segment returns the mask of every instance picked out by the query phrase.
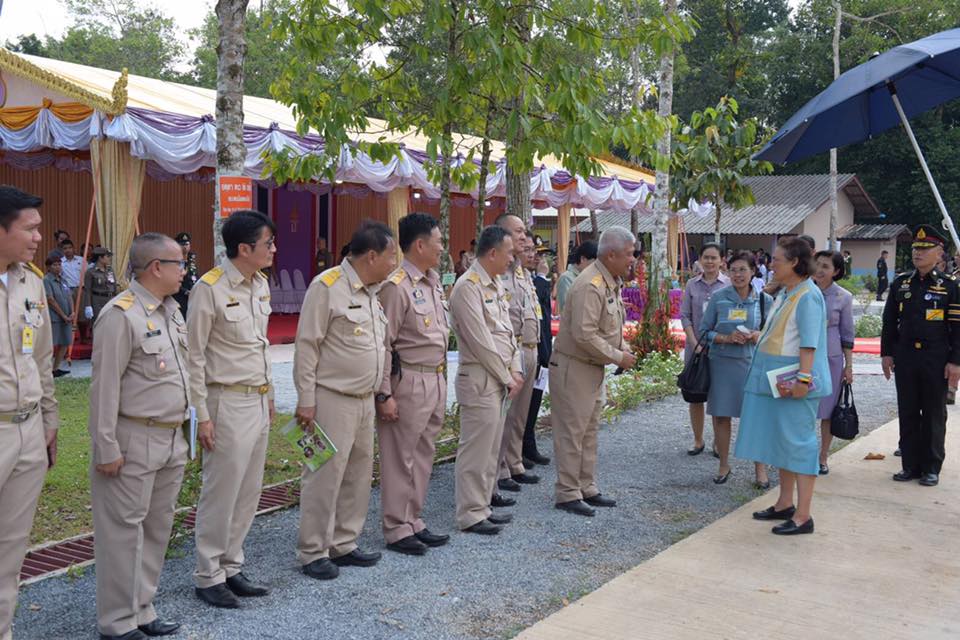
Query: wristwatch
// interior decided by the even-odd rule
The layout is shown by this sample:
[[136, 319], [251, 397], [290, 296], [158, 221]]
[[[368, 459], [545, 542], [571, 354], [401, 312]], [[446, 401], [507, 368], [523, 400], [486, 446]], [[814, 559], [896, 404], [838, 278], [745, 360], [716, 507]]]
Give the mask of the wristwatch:
[[391, 395], [382, 393], [377, 393], [375, 396], [375, 402], [377, 403], [381, 403], [385, 402], [392, 397]]

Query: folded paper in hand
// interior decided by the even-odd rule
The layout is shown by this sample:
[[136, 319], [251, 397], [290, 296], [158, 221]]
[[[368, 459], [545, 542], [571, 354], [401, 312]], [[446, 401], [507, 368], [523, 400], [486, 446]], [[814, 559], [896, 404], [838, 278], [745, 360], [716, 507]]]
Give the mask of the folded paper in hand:
[[[766, 372], [773, 397], [777, 399], [781, 397], [777, 384], [783, 384], [791, 388], [795, 383], [797, 374], [799, 370], [799, 364], [795, 365], [789, 365]], [[813, 391], [817, 389], [814, 378], [809, 384], [809, 391]]]
[[336, 447], [317, 422], [313, 422], [312, 433], [307, 433], [298, 422], [296, 418], [292, 418], [285, 426], [280, 429], [280, 433], [296, 448], [300, 451], [304, 465], [309, 469], [315, 471], [332, 457], [337, 451]]

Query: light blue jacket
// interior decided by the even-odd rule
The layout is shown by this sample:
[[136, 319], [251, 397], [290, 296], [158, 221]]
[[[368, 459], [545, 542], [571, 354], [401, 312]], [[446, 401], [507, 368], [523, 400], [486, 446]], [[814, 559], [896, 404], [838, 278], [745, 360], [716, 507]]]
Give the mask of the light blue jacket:
[[712, 295], [702, 318], [698, 334], [707, 333], [707, 339], [710, 346], [709, 357], [722, 357], [750, 359], [756, 346], [752, 343], [743, 345], [731, 344], [716, 344], [714, 340], [718, 334], [728, 335], [736, 331], [741, 324], [751, 330], [759, 330], [761, 319], [760, 296], [763, 296], [764, 310], [768, 316], [774, 300], [768, 294], [762, 293], [758, 295], [751, 286], [748, 298], [742, 299], [736, 291], [735, 287], [731, 285], [719, 290]]

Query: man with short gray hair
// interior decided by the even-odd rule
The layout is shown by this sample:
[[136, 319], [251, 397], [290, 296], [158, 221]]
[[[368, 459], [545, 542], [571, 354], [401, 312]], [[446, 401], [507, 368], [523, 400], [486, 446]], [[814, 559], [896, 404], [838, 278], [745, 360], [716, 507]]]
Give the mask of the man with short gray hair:
[[585, 516], [594, 516], [594, 507], [615, 507], [617, 502], [602, 495], [596, 485], [597, 435], [602, 404], [605, 365], [615, 364], [624, 369], [634, 368], [636, 359], [621, 335], [625, 313], [621, 295], [622, 279], [632, 270], [635, 237], [624, 227], [612, 226], [600, 236], [597, 260], [583, 270], [568, 291], [567, 313], [563, 314], [550, 365], [549, 381], [555, 453], [557, 467], [556, 508]]

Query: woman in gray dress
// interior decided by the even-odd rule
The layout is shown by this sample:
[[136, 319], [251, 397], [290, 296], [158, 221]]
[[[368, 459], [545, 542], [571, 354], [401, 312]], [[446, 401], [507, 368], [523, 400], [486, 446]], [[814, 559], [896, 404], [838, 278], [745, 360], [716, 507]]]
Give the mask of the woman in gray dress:
[[830, 428], [832, 411], [837, 404], [843, 380], [852, 385], [853, 377], [852, 351], [854, 344], [855, 332], [852, 306], [854, 296], [835, 282], [845, 276], [844, 256], [838, 252], [822, 251], [815, 254], [816, 268], [813, 279], [822, 292], [826, 304], [828, 361], [832, 383], [832, 393], [821, 400], [818, 411], [820, 421], [821, 439], [819, 459], [819, 475], [826, 475], [829, 471], [827, 458], [832, 440]]
[[[709, 346], [708, 358], [711, 382], [705, 411], [712, 416], [716, 450], [719, 455], [719, 469], [713, 483], [724, 484], [729, 478], [732, 469], [728, 461], [733, 417], [739, 418], [746, 379], [765, 313], [771, 308], [773, 300], [769, 295], [755, 290], [751, 283], [755, 268], [754, 256], [748, 252], [742, 252], [731, 257], [728, 272], [733, 284], [716, 292], [710, 299], [699, 328], [700, 334], [706, 334]], [[760, 488], [769, 488], [766, 465], [755, 462], [756, 485]]]
[[[703, 314], [712, 295], [729, 284], [729, 278], [720, 273], [721, 259], [721, 250], [719, 244], [707, 243], [701, 249], [699, 262], [702, 268], [702, 273], [688, 281], [683, 294], [681, 305], [681, 323], [686, 336], [685, 349], [685, 362], [689, 362], [692, 357], [700, 336], [698, 332]], [[698, 455], [704, 451], [704, 403], [689, 403], [689, 415], [694, 436], [694, 445], [686, 452], [692, 456]]]

